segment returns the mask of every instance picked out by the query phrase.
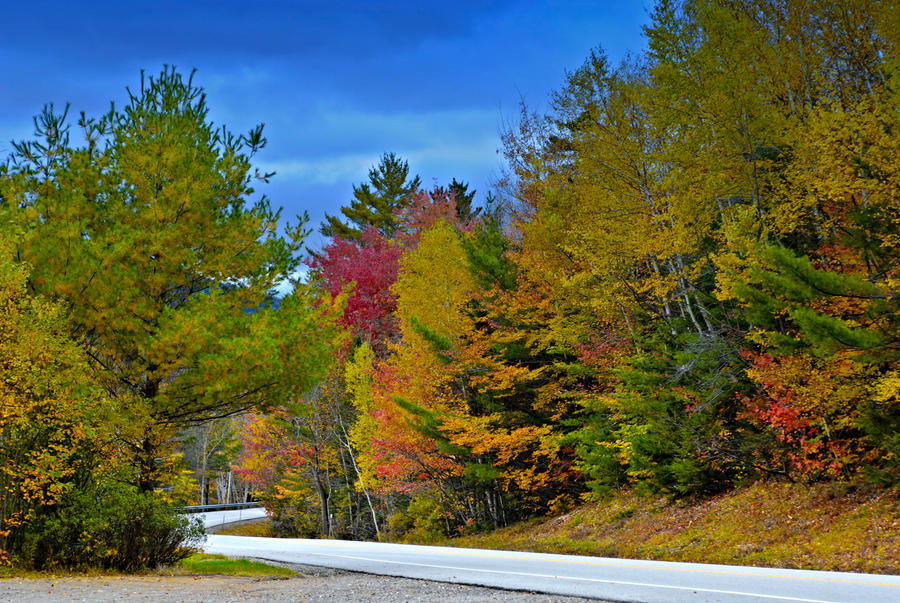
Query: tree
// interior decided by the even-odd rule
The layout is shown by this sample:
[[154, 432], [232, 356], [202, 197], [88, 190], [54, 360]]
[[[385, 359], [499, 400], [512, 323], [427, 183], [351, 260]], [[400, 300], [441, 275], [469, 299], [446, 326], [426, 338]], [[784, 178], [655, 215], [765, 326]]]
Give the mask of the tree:
[[[234, 471], [252, 483], [255, 492], [275, 517], [277, 529], [286, 536], [313, 531], [313, 524], [318, 523], [316, 534], [325, 537], [346, 537], [357, 539], [378, 533], [377, 513], [363, 480], [351, 438], [351, 424], [356, 410], [347, 403], [342, 375], [334, 372], [302, 399], [262, 416], [251, 416], [243, 429], [244, 447]], [[359, 349], [369, 349], [364, 342]]]
[[109, 397], [93, 378], [91, 369], [79, 346], [69, 338], [72, 326], [64, 305], [28, 293], [28, 266], [11, 260], [11, 248], [6, 231], [0, 241], [0, 566], [9, 563], [40, 569], [47, 567], [102, 567], [131, 570], [176, 562], [189, 554], [202, 535], [202, 528], [175, 512], [165, 500], [154, 493], [140, 493], [122, 480], [128, 480], [128, 453], [117, 444], [116, 436], [138, 427], [123, 419], [120, 402]]
[[[144, 491], [154, 488], [162, 445], [178, 427], [278, 402], [312, 386], [330, 362], [339, 307], [301, 286], [275, 310], [265, 303], [270, 289], [297, 267], [303, 232], [301, 227], [286, 226], [287, 239], [277, 233], [278, 214], [264, 196], [253, 201], [251, 158], [265, 143], [261, 126], [240, 137], [209, 122], [204, 91], [169, 67], [155, 77], [143, 78], [124, 109], [95, 119], [80, 116], [86, 146], [72, 148], [64, 120], [48, 109], [34, 121], [42, 141], [17, 143], [3, 191], [3, 217], [18, 228], [14, 252], [34, 266], [32, 285], [36, 292], [65, 301], [71, 309], [75, 335], [89, 358], [97, 379], [127, 414], [147, 418], [145, 429], [127, 442], [136, 452], [136, 481]], [[255, 173], [262, 180], [272, 175]]]
[[468, 191], [468, 183], [459, 181], [454, 177], [446, 189], [442, 186], [435, 187], [433, 195], [440, 196], [445, 196], [454, 202], [456, 209], [456, 221], [463, 224], [470, 222], [481, 213], [481, 208], [473, 208], [472, 205], [477, 190]]
[[[201, 505], [211, 504], [210, 491], [215, 485], [217, 492], [224, 489], [227, 498], [229, 487], [218, 488], [220, 480], [216, 475], [223, 477], [228, 474], [230, 461], [237, 451], [239, 444], [237, 437], [237, 419], [233, 416], [192, 426], [181, 434], [179, 447], [188, 465], [193, 471], [198, 485], [196, 498]], [[215, 502], [222, 503], [232, 502], [220, 496]]]
[[370, 224], [358, 240], [337, 236], [307, 263], [313, 272], [315, 282], [335, 298], [346, 288], [351, 287], [341, 322], [357, 338], [368, 343], [382, 355], [386, 354], [387, 344], [395, 339], [398, 331], [398, 323], [393, 314], [396, 309], [396, 296], [391, 290], [399, 269], [398, 261], [403, 251], [402, 247], [383, 237]]
[[28, 270], [23, 266], [10, 261], [11, 252], [4, 240], [0, 240], [0, 395], [0, 565], [8, 561], [6, 551], [19, 552], [30, 524], [49, 512], [64, 499], [70, 490], [83, 488], [94, 481], [96, 472], [105, 466], [105, 458], [113, 454], [113, 448], [103, 441], [111, 439], [116, 425], [108, 419], [115, 414], [115, 405], [91, 380], [88, 366], [77, 347], [68, 337], [69, 326], [63, 306], [28, 294], [26, 286]]
[[367, 225], [372, 225], [383, 237], [391, 238], [396, 227], [395, 210], [408, 204], [410, 194], [420, 188], [421, 183], [418, 175], [408, 180], [409, 170], [408, 163], [392, 153], [384, 153], [377, 166], [369, 169], [369, 182], [352, 187], [354, 198], [348, 207], [342, 207], [341, 212], [348, 221], [344, 222], [337, 217], [325, 215], [325, 222], [320, 228], [321, 234], [331, 237], [338, 236], [349, 239], [360, 239]]
[[473, 208], [472, 204], [477, 191], [473, 189], [470, 193], [468, 189], [468, 183], [459, 181], [454, 177], [448, 186], [447, 190], [449, 195], [456, 202], [457, 215], [459, 222], [465, 223], [478, 216], [481, 212], [480, 208]]
[[461, 467], [442, 446], [446, 441], [435, 428], [436, 418], [461, 406], [460, 395], [454, 374], [446, 369], [446, 359], [433, 348], [436, 341], [453, 348], [465, 331], [466, 319], [463, 312], [470, 281], [455, 230], [440, 218], [437, 223], [419, 233], [415, 247], [410, 247], [401, 259], [399, 275], [391, 290], [397, 295], [401, 339], [392, 347], [389, 359], [373, 367], [371, 356], [366, 361], [366, 349], [354, 355], [354, 361], [348, 368], [348, 381], [353, 397], [353, 403], [362, 415], [350, 433], [350, 440], [359, 452], [360, 486], [385, 495], [392, 493], [418, 493], [437, 488], [446, 514], [456, 513], [444, 504], [456, 496], [450, 477], [459, 474]]

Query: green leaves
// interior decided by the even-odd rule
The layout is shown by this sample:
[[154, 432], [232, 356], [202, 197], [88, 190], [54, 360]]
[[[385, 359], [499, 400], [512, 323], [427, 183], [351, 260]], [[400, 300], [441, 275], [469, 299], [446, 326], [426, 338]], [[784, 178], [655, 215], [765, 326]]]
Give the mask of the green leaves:
[[[279, 215], [265, 197], [254, 194], [252, 180], [269, 178], [253, 170], [250, 159], [266, 142], [261, 124], [242, 137], [209, 122], [205, 92], [188, 77], [167, 66], [156, 76], [144, 77], [124, 108], [97, 119], [80, 117], [86, 146], [70, 147], [64, 118], [46, 110], [36, 121], [45, 142], [16, 145], [9, 178], [3, 180], [0, 195], [11, 201], [2, 208], [4, 219], [16, 227], [15, 253], [33, 266], [32, 284], [36, 292], [64, 301], [71, 310], [74, 334], [95, 369], [95, 381], [137, 412], [146, 414], [148, 425], [176, 426], [286, 402], [314, 384], [325, 372], [341, 339], [335, 321], [342, 300], [322, 297], [301, 285], [276, 310], [268, 302], [271, 289], [296, 271], [304, 232], [302, 221], [283, 238], [277, 230]], [[128, 442], [146, 456], [145, 471], [152, 471], [157, 453], [147, 448], [162, 445], [161, 435], [142, 432]], [[148, 473], [141, 478], [145, 488], [154, 481]]]
[[27, 539], [35, 537], [34, 526], [47, 518], [72, 494], [88, 487], [115, 467], [115, 435], [119, 425], [118, 406], [93, 380], [87, 361], [76, 344], [69, 339], [71, 325], [63, 306], [28, 293], [28, 269], [21, 264], [12, 261], [8, 239], [0, 238], [0, 560], [8, 550], [15, 561], [28, 561]]
[[378, 166], [369, 169], [369, 182], [353, 187], [354, 197], [349, 206], [340, 208], [348, 222], [343, 222], [338, 218], [325, 214], [326, 221], [320, 229], [323, 235], [331, 237], [338, 236], [348, 239], [359, 239], [368, 225], [375, 227], [382, 236], [389, 238], [393, 235], [396, 225], [395, 211], [409, 205], [409, 195], [420, 188], [421, 182], [418, 176], [408, 179], [409, 170], [408, 163], [392, 153], [384, 153], [380, 159]]

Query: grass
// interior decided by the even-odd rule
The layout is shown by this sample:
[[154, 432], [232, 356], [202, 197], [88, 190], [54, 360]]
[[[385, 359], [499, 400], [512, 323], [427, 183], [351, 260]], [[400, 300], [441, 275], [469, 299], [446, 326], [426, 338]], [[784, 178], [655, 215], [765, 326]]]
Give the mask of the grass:
[[273, 523], [267, 518], [249, 522], [240, 523], [221, 528], [216, 530], [215, 534], [226, 535], [248, 536], [261, 537], [274, 537], [271, 527]]
[[466, 547], [520, 550], [629, 558], [896, 574], [900, 573], [900, 490], [855, 489], [835, 484], [800, 485], [794, 484], [766, 483], [753, 485], [716, 497], [676, 503], [623, 493], [537, 524], [532, 521], [491, 532], [452, 539], [439, 544]]
[[41, 571], [29, 569], [25, 569], [14, 566], [0, 566], [0, 580], [20, 578], [23, 579], [51, 579], [73, 577], [103, 577], [117, 575], [125, 575], [120, 572], [108, 571], [96, 568], [80, 570], [52, 569], [54, 570]]
[[133, 573], [129, 573], [99, 569], [38, 571], [6, 566], [0, 567], [0, 580], [17, 578], [28, 579], [51, 579], [77, 577], [104, 577], [134, 575], [220, 575], [243, 576], [280, 576], [287, 577], [299, 575], [294, 571], [262, 562], [243, 559], [230, 559], [222, 555], [199, 553], [195, 553], [173, 566]]
[[262, 562], [243, 559], [230, 559], [222, 555], [197, 553], [179, 562], [178, 568], [188, 573], [207, 575], [213, 574], [224, 575], [253, 576], [295, 576], [299, 574], [289, 569], [273, 566]]

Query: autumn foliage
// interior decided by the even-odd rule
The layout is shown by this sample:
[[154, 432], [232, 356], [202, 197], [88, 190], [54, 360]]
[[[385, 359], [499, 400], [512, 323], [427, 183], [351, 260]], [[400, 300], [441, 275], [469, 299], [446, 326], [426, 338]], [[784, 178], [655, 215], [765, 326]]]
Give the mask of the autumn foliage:
[[385, 238], [370, 226], [362, 234], [358, 240], [336, 237], [308, 262], [316, 280], [335, 298], [346, 289], [350, 290], [341, 322], [356, 338], [380, 349], [384, 349], [387, 343], [395, 339], [398, 327], [395, 315], [397, 300], [391, 288], [397, 276], [402, 248], [397, 243]]
[[414, 191], [395, 209], [390, 240], [368, 230], [360, 243], [334, 238], [314, 263], [318, 286], [334, 293], [354, 282], [344, 321], [363, 344], [344, 360], [344, 399], [354, 417], [348, 440], [359, 471], [353, 488], [366, 491], [372, 516], [395, 537], [430, 539], [567, 508], [582, 500], [621, 488], [676, 497], [719, 492], [755, 480], [897, 484], [898, 478], [898, 248], [898, 75], [896, 14], [878, 1], [792, 3], [689, 0], [657, 2], [646, 33], [648, 52], [613, 66], [598, 48], [566, 78], [546, 116], [523, 110], [520, 121], [502, 138], [509, 169], [483, 213], [465, 218], [450, 190]]
[[[0, 549], [10, 562], [35, 568], [95, 566], [132, 570], [178, 561], [198, 543], [203, 528], [178, 513], [175, 505], [192, 502], [182, 462], [188, 431], [252, 409], [286, 403], [316, 385], [345, 339], [336, 323], [345, 297], [301, 285], [275, 305], [270, 290], [299, 266], [304, 228], [278, 224], [279, 214], [251, 185], [271, 177], [251, 168], [251, 156], [266, 144], [260, 126], [241, 136], [209, 122], [204, 91], [172, 67], [165, 67], [158, 75], [142, 78], [123, 108], [93, 118], [82, 113], [74, 133], [65, 111], [48, 106], [34, 119], [36, 139], [12, 142], [12, 153], [0, 168], [0, 499]], [[209, 450], [198, 464], [200, 500], [207, 498]]]
[[[307, 261], [309, 276], [275, 309], [269, 288], [298, 269], [302, 228], [278, 235], [278, 213], [252, 196], [250, 160], [264, 142], [259, 129], [239, 138], [211, 129], [198, 91], [168, 70], [119, 117], [86, 122], [87, 146], [74, 149], [58, 137], [22, 146], [0, 176], [3, 229], [0, 332], [0, 548], [10, 549], [29, 517], [60, 517], [63, 496], [119, 458], [123, 478], [144, 493], [166, 486], [174, 499], [174, 448], [190, 427], [236, 415], [242, 447], [232, 468], [272, 511], [283, 534], [431, 540], [505, 525], [530, 516], [558, 513], [615, 491], [696, 500], [751, 483], [839, 484], [846, 488], [900, 485], [900, 66], [897, 10], [881, 0], [786, 2], [770, 0], [658, 0], [645, 30], [647, 51], [615, 65], [597, 48], [564, 81], [545, 116], [523, 107], [519, 121], [501, 136], [507, 169], [481, 207], [473, 209], [474, 192], [458, 181], [424, 190], [403, 159], [386, 152], [338, 219], [330, 216], [320, 231], [331, 239]], [[38, 123], [58, 134], [60, 122], [47, 111]]]

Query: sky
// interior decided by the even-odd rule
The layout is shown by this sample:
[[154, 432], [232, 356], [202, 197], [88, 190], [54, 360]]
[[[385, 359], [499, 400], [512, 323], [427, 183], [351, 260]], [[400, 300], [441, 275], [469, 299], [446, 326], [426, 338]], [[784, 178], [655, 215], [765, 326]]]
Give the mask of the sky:
[[[566, 73], [579, 67], [593, 48], [602, 47], [614, 63], [644, 48], [640, 27], [648, 22], [650, 0], [544, 1], [303, 1], [139, 1], [73, 0], [16, 2], [1, 0], [0, 61], [4, 66], [0, 95], [0, 157], [10, 152], [10, 141], [30, 138], [33, 128], [31, 119], [46, 103], [71, 104], [70, 116], [102, 114], [113, 100], [119, 108], [125, 104], [127, 87], [138, 88], [142, 68], [151, 76], [170, 64], [187, 73], [196, 68], [195, 82], [206, 90], [211, 120], [239, 134], [262, 122], [269, 145], [254, 158], [254, 166], [277, 173], [269, 184], [258, 187], [288, 219], [307, 211], [315, 228], [326, 213], [334, 215], [351, 200], [353, 185], [367, 180], [367, 172], [387, 150], [403, 157], [427, 187], [457, 178], [477, 190], [476, 204], [482, 201], [501, 170], [500, 133], [505, 124], [515, 123], [521, 100], [536, 111], [546, 111], [550, 94], [562, 85]], [[316, 248], [322, 239], [315, 233], [308, 242]]]

